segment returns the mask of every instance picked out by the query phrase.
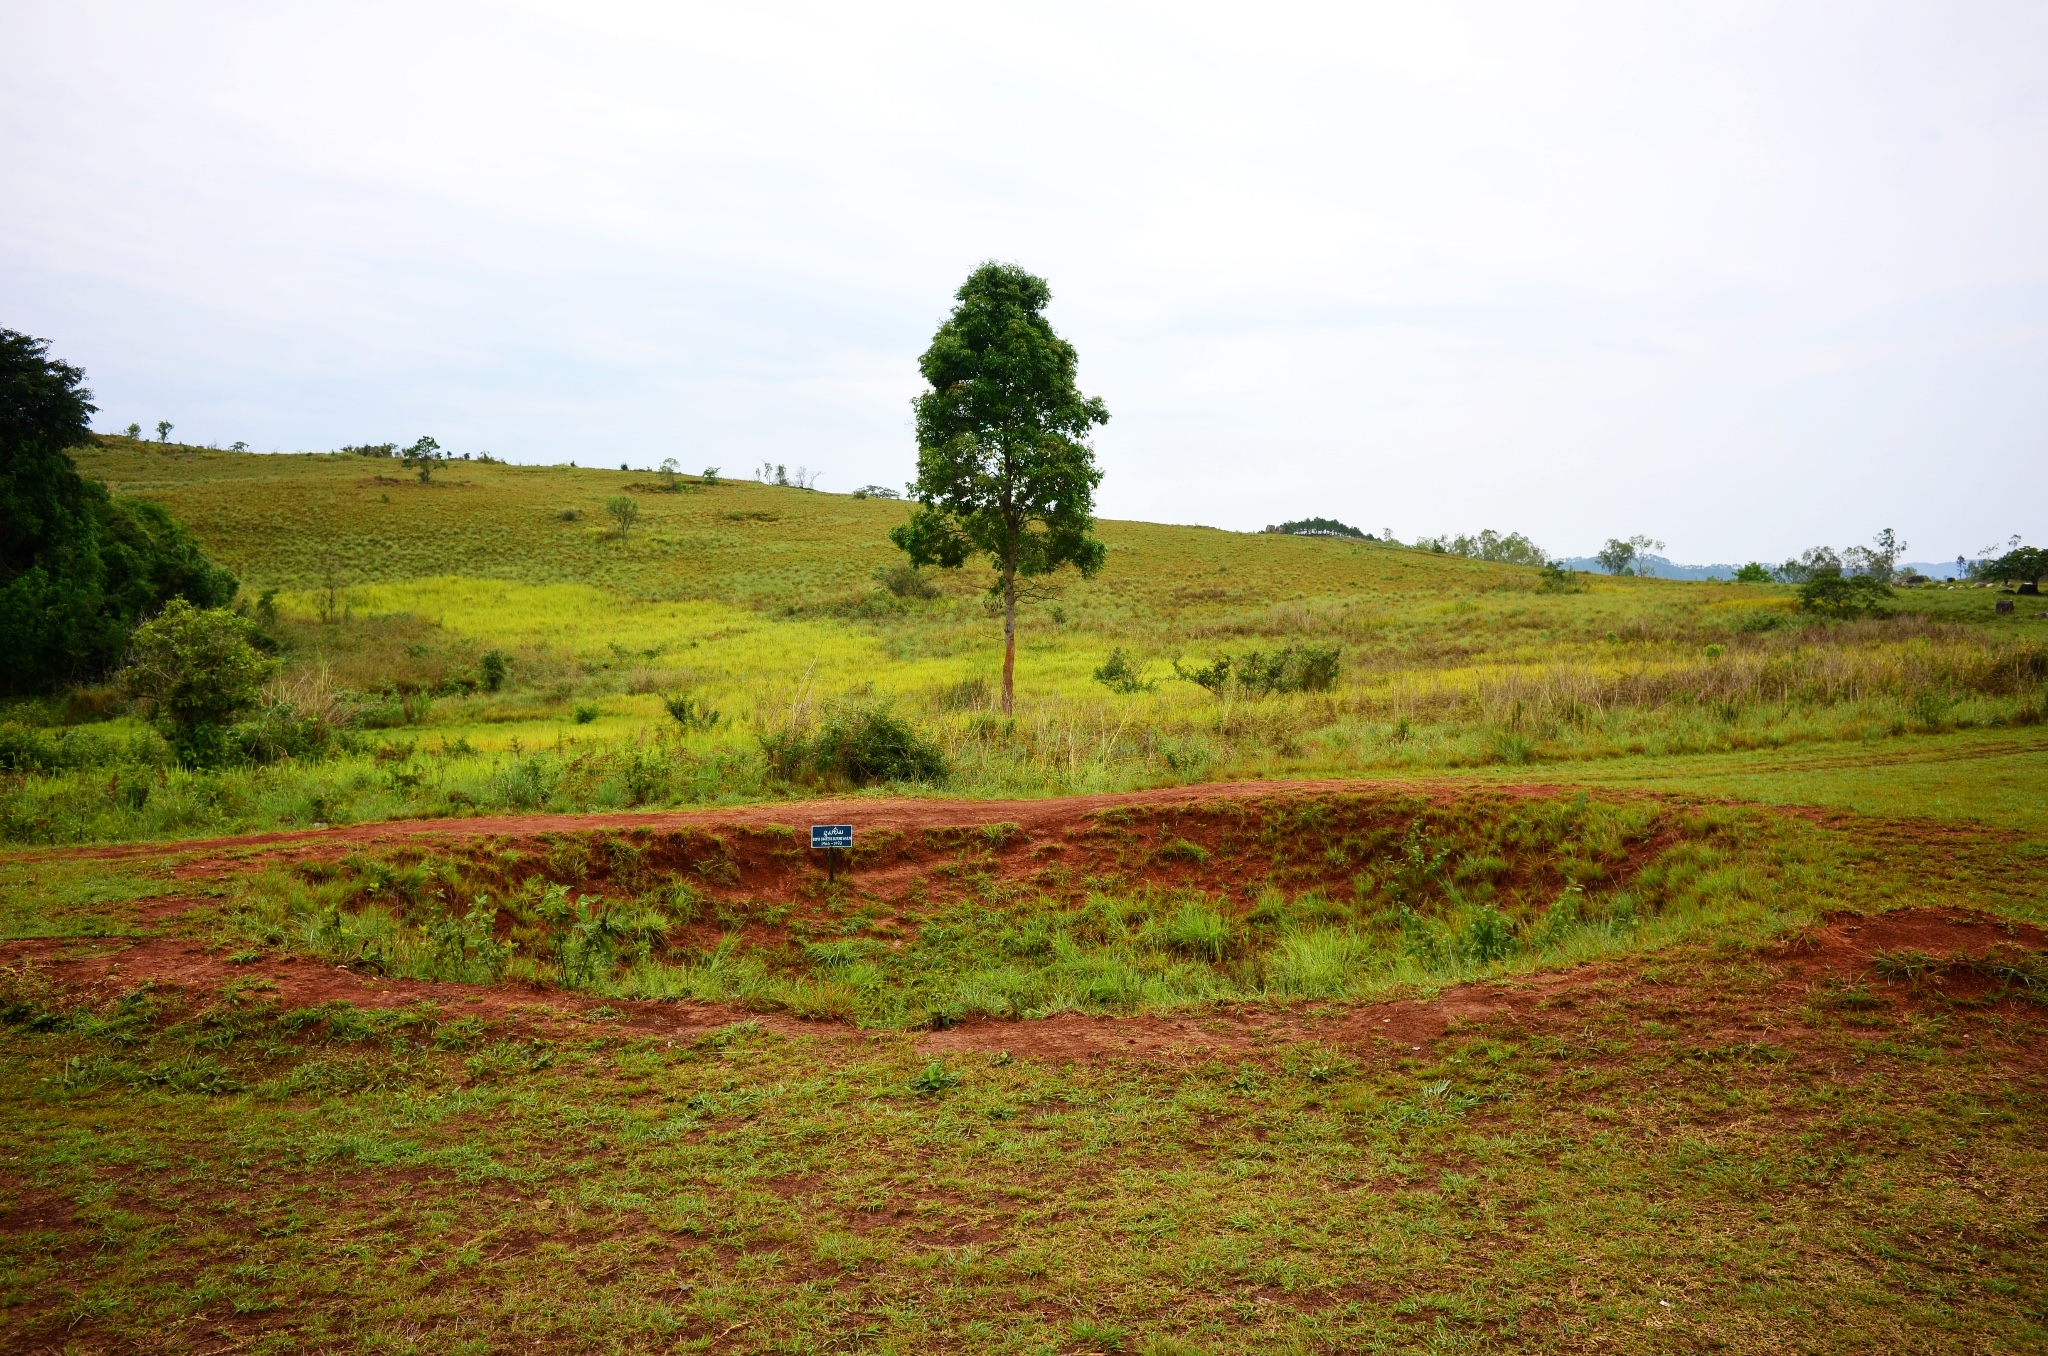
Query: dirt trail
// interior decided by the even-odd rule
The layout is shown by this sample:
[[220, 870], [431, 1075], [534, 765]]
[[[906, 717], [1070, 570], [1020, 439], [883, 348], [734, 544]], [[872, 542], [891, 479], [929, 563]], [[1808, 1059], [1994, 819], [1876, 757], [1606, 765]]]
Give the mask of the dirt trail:
[[[1432, 998], [1366, 1003], [1321, 1003], [1282, 1007], [1238, 1003], [1180, 1016], [1104, 1017], [1066, 1014], [1040, 1020], [980, 1021], [941, 1031], [911, 1033], [919, 1050], [934, 1055], [1000, 1051], [1054, 1061], [1189, 1054], [1249, 1056], [1284, 1041], [1318, 1040], [1364, 1054], [1418, 1052], [1456, 1026], [1528, 1014], [1539, 1007], [1571, 1006], [1577, 995], [1638, 974], [1655, 956], [1448, 988]], [[0, 966], [32, 962], [67, 992], [126, 992], [147, 980], [210, 993], [229, 983], [255, 984], [288, 1009], [339, 1001], [370, 1008], [395, 1008], [423, 1002], [439, 1004], [445, 1017], [517, 1018], [529, 1023], [605, 1021], [622, 1029], [660, 1036], [692, 1036], [743, 1020], [786, 1034], [840, 1040], [896, 1039], [901, 1033], [866, 1031], [843, 1023], [802, 1021], [721, 1004], [605, 1000], [563, 990], [464, 985], [366, 976], [304, 957], [279, 955], [240, 965], [194, 941], [153, 939], [45, 939], [0, 943]], [[1910, 909], [1882, 915], [1837, 915], [1775, 953], [1791, 988], [1868, 976], [1874, 955], [1915, 950], [1939, 957], [2048, 949], [2048, 933], [2020, 924], [1954, 910]]]
[[[11, 850], [6, 856], [38, 859], [89, 860], [224, 853], [276, 847], [312, 851], [429, 840], [620, 830], [660, 831], [721, 826], [787, 826], [801, 829], [818, 822], [849, 823], [859, 830], [907, 831], [1012, 823], [1027, 831], [1066, 824], [1115, 807], [1172, 805], [1310, 794], [1357, 793], [1385, 796], [1406, 793], [1445, 799], [1457, 794], [1487, 794], [1514, 798], [1568, 796], [1581, 788], [1540, 784], [1486, 784], [1368, 779], [1327, 779], [1218, 783], [1089, 796], [1006, 801], [855, 797], [763, 803], [704, 810], [503, 816], [403, 820], [213, 838], [74, 847]], [[1602, 789], [1594, 793], [1607, 799], [1630, 794]]]

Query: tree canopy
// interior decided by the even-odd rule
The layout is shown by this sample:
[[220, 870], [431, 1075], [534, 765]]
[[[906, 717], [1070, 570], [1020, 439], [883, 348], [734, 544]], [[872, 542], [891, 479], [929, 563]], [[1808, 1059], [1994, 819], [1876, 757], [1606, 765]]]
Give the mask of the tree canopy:
[[977, 268], [956, 293], [956, 306], [919, 362], [929, 389], [913, 401], [919, 452], [913, 517], [890, 535], [915, 565], [959, 568], [972, 555], [985, 555], [995, 572], [992, 588], [1004, 616], [1003, 711], [1012, 709], [1016, 614], [1021, 581], [1044, 577], [1070, 564], [1089, 577], [1102, 565], [1106, 550], [1093, 536], [1093, 491], [1102, 479], [1086, 435], [1109, 418], [1102, 400], [1083, 396], [1076, 387], [1077, 354], [1042, 315], [1052, 296], [1047, 283], [1018, 266], [989, 262]]
[[1340, 521], [1323, 517], [1312, 517], [1269, 526], [1264, 530], [1268, 533], [1295, 535], [1321, 535], [1344, 536], [1364, 540], [1372, 540], [1371, 535]]
[[2022, 582], [2036, 581], [2048, 576], [2048, 550], [2025, 546], [2018, 546], [1974, 571], [1976, 577], [1989, 581], [2010, 582]]
[[89, 418], [95, 409], [81, 369], [48, 356], [48, 341], [0, 328], [0, 692], [29, 693], [103, 674], [119, 661], [134, 623], [175, 596], [206, 607], [231, 601], [237, 585], [233, 576], [206, 558], [194, 541], [155, 503], [109, 496], [104, 486], [81, 477], [65, 450], [89, 439]]

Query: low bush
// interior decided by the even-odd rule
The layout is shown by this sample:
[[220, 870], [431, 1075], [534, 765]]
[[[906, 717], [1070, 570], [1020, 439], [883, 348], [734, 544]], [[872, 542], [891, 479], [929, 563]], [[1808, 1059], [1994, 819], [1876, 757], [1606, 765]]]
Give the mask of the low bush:
[[669, 715], [684, 731], [709, 732], [717, 726], [722, 715], [702, 699], [687, 692], [664, 695], [661, 702]]
[[1844, 618], [1881, 614], [1887, 611], [1892, 595], [1890, 588], [1874, 577], [1862, 575], [1851, 576], [1823, 575], [1809, 580], [1798, 589], [1799, 608], [1803, 611], [1829, 617]]
[[1341, 652], [1338, 646], [1290, 645], [1276, 652], [1250, 651], [1241, 656], [1224, 655], [1201, 667], [1185, 667], [1176, 659], [1173, 665], [1176, 675], [1220, 695], [1230, 686], [1247, 695], [1261, 696], [1287, 693], [1328, 691], [1334, 687], [1341, 673]]
[[1134, 663], [1122, 648], [1118, 646], [1093, 674], [1094, 680], [1107, 686], [1113, 691], [1127, 695], [1151, 691], [1157, 683], [1146, 676], [1143, 665]]
[[938, 583], [923, 571], [905, 561], [877, 567], [873, 574], [875, 581], [889, 593], [897, 598], [926, 601], [938, 598], [943, 593]]
[[851, 703], [831, 709], [813, 732], [795, 724], [781, 731], [761, 735], [763, 753], [773, 773], [784, 780], [822, 780], [864, 785], [890, 781], [935, 782], [943, 780], [947, 772], [946, 760], [937, 745], [882, 704]]

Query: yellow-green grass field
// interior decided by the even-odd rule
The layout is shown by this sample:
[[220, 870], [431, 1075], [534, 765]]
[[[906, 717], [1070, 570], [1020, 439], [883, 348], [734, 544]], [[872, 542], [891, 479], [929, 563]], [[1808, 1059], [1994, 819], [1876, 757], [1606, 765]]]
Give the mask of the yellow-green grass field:
[[[2006, 740], [2043, 718], [2048, 626], [2025, 614], [1996, 618], [1988, 591], [1940, 587], [1898, 591], [1894, 617], [1843, 624], [1803, 618], [1784, 587], [1581, 577], [1571, 591], [1549, 592], [1536, 571], [1378, 544], [1105, 521], [1109, 563], [1093, 581], [1070, 577], [1024, 609], [1015, 718], [993, 710], [1000, 641], [977, 570], [937, 575], [938, 598], [898, 597], [876, 583], [904, 504], [732, 481], [711, 485], [636, 472], [455, 462], [423, 485], [386, 458], [231, 454], [111, 440], [80, 453], [81, 467], [123, 492], [159, 498], [241, 577], [249, 604], [269, 595], [283, 664], [274, 695], [351, 731], [331, 757], [219, 772], [188, 773], [147, 757], [148, 737], [107, 692], [74, 698], [74, 711], [117, 718], [59, 733], [40, 770], [0, 795], [0, 834], [24, 843], [160, 836], [515, 808], [579, 809], [744, 801], [806, 793], [835, 780], [764, 763], [761, 741], [815, 729], [835, 711], [885, 704], [942, 750], [947, 771], [918, 789], [961, 796], [1047, 795], [1233, 778], [1506, 771], [1518, 778], [1622, 778], [1639, 765], [1664, 778], [1691, 757], [1732, 796], [1753, 776], [1780, 783], [1785, 750], [1911, 748], [1923, 739]], [[1291, 646], [1339, 648], [1342, 676], [1330, 691], [1219, 699], [1172, 668]], [[1909, 783], [1930, 788], [1917, 812], [2010, 818], [1962, 764], [1933, 761]], [[1141, 674], [1140, 691], [1114, 692], [1091, 676], [1118, 649]], [[662, 701], [680, 692], [718, 720], [678, 727]], [[494, 649], [510, 659], [502, 690], [479, 688], [479, 661]], [[623, 492], [641, 509], [622, 540], [602, 506]]]

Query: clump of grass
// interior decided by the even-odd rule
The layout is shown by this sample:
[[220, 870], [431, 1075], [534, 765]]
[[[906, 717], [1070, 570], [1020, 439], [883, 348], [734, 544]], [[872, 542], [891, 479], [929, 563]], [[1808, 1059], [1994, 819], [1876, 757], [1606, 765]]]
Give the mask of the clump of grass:
[[1904, 983], [1916, 989], [1937, 988], [1950, 977], [1969, 977], [1985, 981], [1994, 986], [1989, 996], [1992, 1002], [2014, 997], [2048, 1005], [2048, 958], [2039, 953], [1994, 950], [1981, 955], [1958, 953], [1940, 958], [1918, 950], [1882, 951], [1872, 957], [1872, 970], [1888, 983]]
[[947, 775], [946, 759], [936, 744], [881, 702], [853, 701], [831, 706], [813, 728], [799, 717], [782, 729], [761, 734], [762, 752], [775, 775], [789, 781], [837, 782], [859, 786], [883, 782], [941, 782]]

